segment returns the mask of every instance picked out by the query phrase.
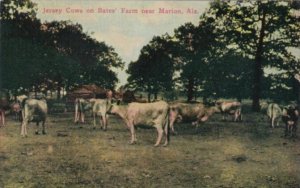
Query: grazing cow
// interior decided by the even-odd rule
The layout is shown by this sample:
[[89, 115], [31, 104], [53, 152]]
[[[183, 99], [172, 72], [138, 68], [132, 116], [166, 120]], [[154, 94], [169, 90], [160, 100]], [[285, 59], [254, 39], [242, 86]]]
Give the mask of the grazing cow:
[[85, 123], [85, 112], [90, 110], [92, 109], [92, 105], [89, 101], [82, 98], [76, 98], [75, 101], [75, 114], [74, 123], [78, 123], [76, 122], [81, 121], [81, 123]]
[[233, 115], [233, 121], [242, 121], [242, 112], [241, 114], [242, 104], [240, 102], [234, 101], [232, 102], [217, 102], [217, 104], [219, 107], [221, 113], [223, 117], [221, 118], [224, 120], [226, 120], [226, 117], [228, 114]]
[[154, 146], [158, 146], [160, 143], [164, 132], [166, 139], [164, 145], [165, 147], [168, 143], [169, 139], [168, 131], [169, 107], [167, 103], [163, 101], [151, 103], [139, 103], [133, 102], [128, 105], [124, 106], [113, 105], [110, 110], [110, 113], [116, 114], [122, 118], [125, 122], [131, 133], [131, 139], [130, 144], [134, 144], [137, 141], [135, 131], [135, 125], [149, 125], [154, 127], [157, 129], [158, 135], [157, 140]]
[[194, 104], [188, 103], [175, 102], [170, 104], [170, 127], [172, 132], [175, 133], [174, 128], [174, 124], [177, 119], [178, 122], [182, 121], [186, 122], [195, 121], [191, 124], [195, 125], [198, 125], [199, 122], [204, 122], [215, 112], [219, 111], [219, 109], [215, 107], [207, 107], [203, 104], [199, 103], [192, 103]]
[[21, 104], [22, 104], [22, 111], [23, 119], [21, 129], [21, 135], [23, 136], [27, 136], [27, 125], [31, 122], [36, 122], [37, 128], [35, 132], [37, 134], [39, 134], [38, 130], [39, 124], [41, 121], [42, 123], [42, 128], [43, 126], [42, 133], [45, 134], [46, 134], [45, 127], [45, 123], [48, 110], [46, 100], [42, 99], [41, 100], [35, 99], [24, 99]]
[[17, 121], [22, 121], [21, 106], [19, 102], [16, 102], [11, 105], [11, 110], [14, 116], [14, 119]]
[[94, 130], [96, 127], [96, 116], [100, 116], [100, 119], [101, 129], [103, 128], [105, 130], [107, 129], [107, 125], [108, 117], [107, 113], [111, 107], [111, 98], [109, 99], [90, 99], [89, 102], [91, 103], [93, 116], [94, 120]]
[[273, 129], [275, 126], [275, 122], [277, 119], [277, 126], [279, 126], [280, 116], [281, 118], [282, 112], [282, 111], [278, 104], [274, 103], [272, 103], [268, 105], [267, 111], [267, 115], [270, 121], [270, 124]]
[[296, 106], [291, 105], [289, 106], [284, 108], [282, 114], [282, 119], [285, 124], [285, 137], [287, 136], [296, 137], [297, 126], [297, 122], [299, 117], [299, 111]]

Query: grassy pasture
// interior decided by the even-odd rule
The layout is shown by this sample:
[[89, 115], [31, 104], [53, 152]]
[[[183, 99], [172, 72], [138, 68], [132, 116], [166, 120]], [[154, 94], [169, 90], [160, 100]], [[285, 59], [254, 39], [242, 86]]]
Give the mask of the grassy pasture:
[[152, 129], [139, 128], [137, 132], [138, 144], [129, 146], [129, 132], [122, 121], [114, 115], [110, 117], [108, 131], [104, 132], [99, 127], [95, 130], [92, 129], [92, 118], [88, 116], [88, 124], [74, 124], [72, 113], [50, 115], [47, 122], [47, 135], [34, 135], [35, 125], [31, 123], [29, 127], [29, 136], [21, 139], [20, 132], [20, 123], [16, 122], [9, 117], [6, 127], [0, 129], [0, 187], [10, 188], [29, 187], [41, 188], [48, 187], [179, 187], [300, 187], [300, 139], [282, 139], [283, 127], [276, 128], [271, 132], [266, 119], [262, 114], [248, 113], [244, 115], [244, 122], [236, 123], [228, 121], [223, 122], [218, 114], [212, 117], [210, 121], [200, 126], [197, 130], [190, 124], [186, 123], [176, 124], [175, 128], [179, 134], [171, 137], [171, 141], [168, 147], [153, 147], [156, 137], [156, 130]]

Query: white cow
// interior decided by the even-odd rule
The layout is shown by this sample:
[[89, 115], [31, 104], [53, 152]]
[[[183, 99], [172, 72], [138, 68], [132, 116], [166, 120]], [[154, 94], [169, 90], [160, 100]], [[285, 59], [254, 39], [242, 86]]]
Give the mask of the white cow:
[[277, 126], [279, 126], [279, 124], [280, 118], [282, 114], [282, 111], [278, 104], [274, 103], [272, 103], [268, 105], [267, 111], [267, 115], [270, 121], [271, 127], [274, 128], [275, 126], [275, 122], [277, 119]]
[[169, 121], [169, 107], [167, 103], [163, 101], [157, 101], [159, 102], [147, 103], [139, 103], [133, 102], [128, 105], [124, 106], [113, 105], [111, 109], [110, 108], [110, 113], [116, 114], [120, 116], [125, 122], [131, 133], [131, 139], [130, 144], [134, 144], [137, 141], [135, 131], [135, 125], [149, 125], [154, 127], [157, 129], [158, 135], [157, 140], [154, 146], [158, 146], [160, 143], [164, 132], [166, 137], [164, 145], [165, 146], [168, 144], [169, 138], [168, 130], [169, 126], [168, 119]]
[[94, 130], [96, 127], [96, 116], [100, 116], [100, 119], [101, 129], [103, 128], [105, 130], [107, 129], [107, 125], [108, 117], [107, 113], [111, 107], [111, 99], [90, 99], [89, 102], [91, 103], [93, 116], [94, 120]]
[[45, 126], [46, 116], [47, 118], [48, 109], [47, 105], [46, 100], [28, 99], [24, 99], [22, 102], [22, 111], [23, 119], [21, 129], [21, 135], [23, 136], [27, 136], [27, 125], [31, 122], [36, 122], [37, 128], [35, 132], [37, 134], [39, 133], [38, 128], [40, 122], [42, 122], [43, 129], [41, 133], [46, 134]]

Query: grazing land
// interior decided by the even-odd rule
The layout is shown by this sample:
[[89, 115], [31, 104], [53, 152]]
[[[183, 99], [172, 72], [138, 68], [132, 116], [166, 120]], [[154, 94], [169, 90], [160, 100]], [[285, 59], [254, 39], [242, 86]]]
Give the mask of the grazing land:
[[181, 123], [174, 125], [178, 134], [171, 137], [171, 141], [169, 147], [153, 147], [157, 134], [155, 129], [142, 127], [137, 130], [138, 145], [129, 145], [130, 134], [119, 117], [110, 116], [107, 132], [101, 130], [99, 125], [94, 131], [92, 127], [92, 117], [87, 117], [87, 124], [73, 124], [73, 113], [61, 114], [51, 114], [47, 121], [47, 135], [34, 135], [35, 126], [32, 122], [29, 126], [29, 136], [25, 138], [20, 137], [20, 123], [8, 117], [7, 126], [0, 128], [0, 187], [10, 188], [21, 187], [34, 187], [38, 188], [47, 187], [177, 187], [300, 187], [300, 138], [286, 139], [281, 137], [284, 130], [282, 126], [271, 131], [266, 118], [262, 114], [250, 113], [245, 114], [243, 122], [236, 123], [229, 121], [222, 121], [219, 114], [215, 115], [206, 123], [202, 125], [197, 129], [188, 123]]

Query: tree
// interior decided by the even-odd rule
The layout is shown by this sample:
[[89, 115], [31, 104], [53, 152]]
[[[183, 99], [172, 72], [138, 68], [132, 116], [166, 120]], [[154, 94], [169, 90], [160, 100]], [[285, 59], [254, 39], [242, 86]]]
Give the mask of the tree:
[[136, 62], [131, 62], [126, 73], [130, 74], [128, 81], [130, 86], [135, 89], [140, 89], [148, 92], [148, 100], [150, 102], [151, 94], [154, 94], [155, 100], [159, 91], [164, 90], [170, 90], [173, 85], [173, 73], [174, 75], [173, 57], [170, 52], [172, 49], [172, 41], [168, 35], [160, 37], [154, 37], [150, 42], [150, 43], [142, 48], [139, 58]]
[[211, 4], [210, 13], [211, 17], [217, 19], [219, 23], [218, 27], [223, 28], [228, 46], [235, 49], [248, 56], [253, 62], [252, 101], [252, 109], [256, 111], [260, 110], [259, 101], [261, 97], [262, 89], [262, 80], [264, 72], [264, 68], [269, 67], [280, 67], [280, 69], [284, 69], [286, 64], [292, 63], [294, 58], [289, 51], [289, 47], [295, 47], [299, 46], [299, 38], [300, 24], [296, 17], [294, 16], [292, 7], [285, 1], [275, 1], [268, 0], [264, 1], [239, 1], [235, 2], [227, 1], [215, 1]]

